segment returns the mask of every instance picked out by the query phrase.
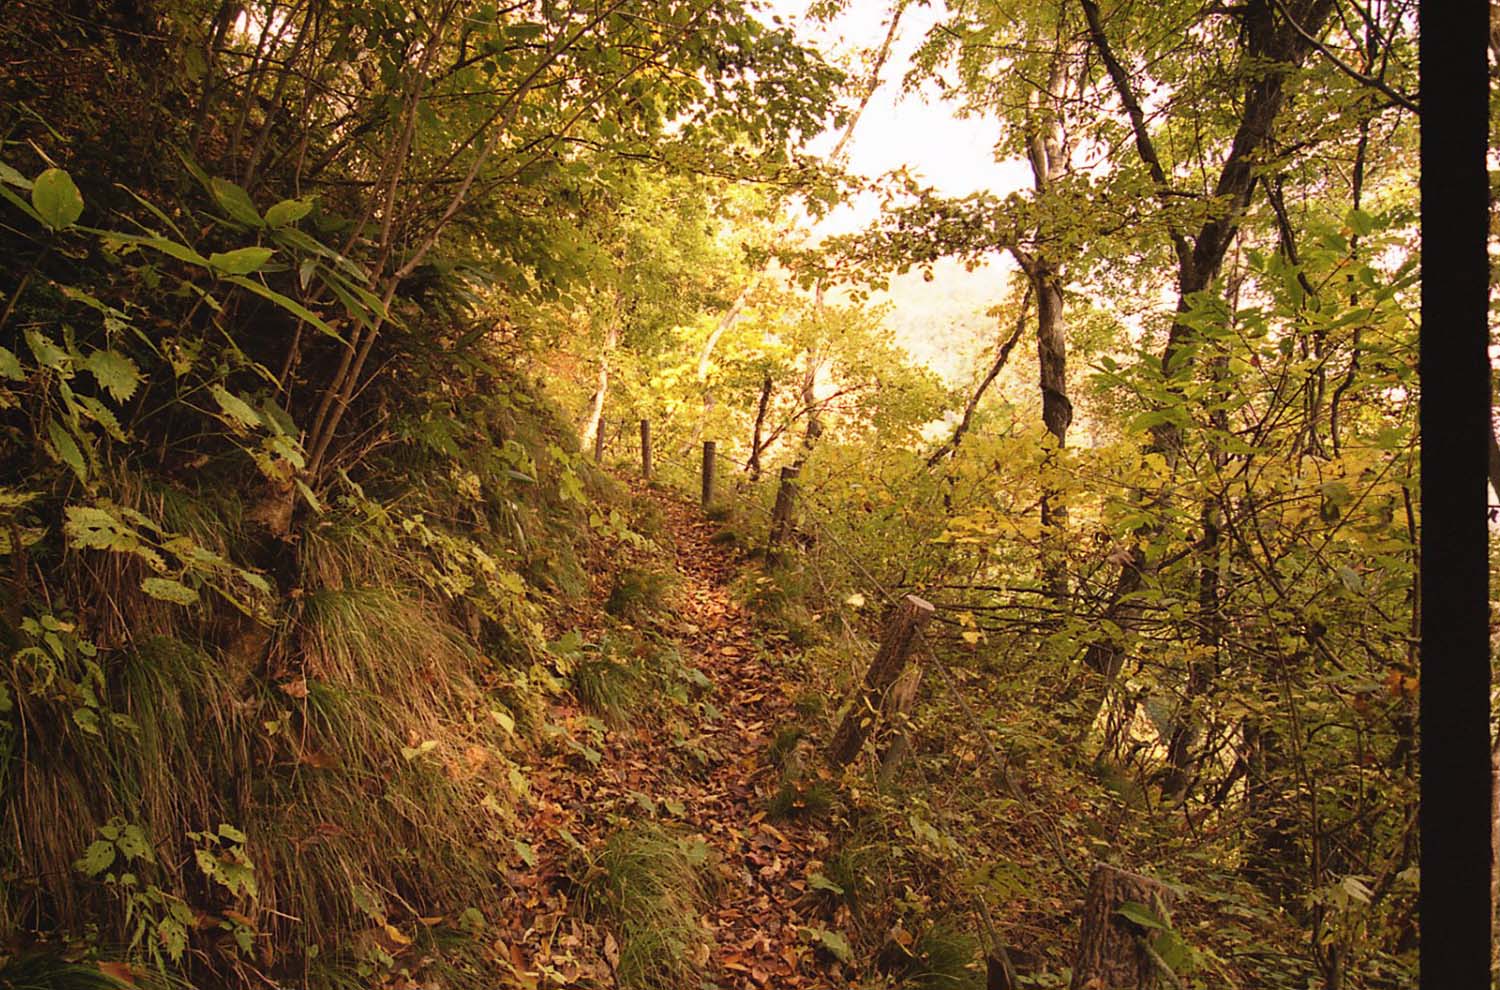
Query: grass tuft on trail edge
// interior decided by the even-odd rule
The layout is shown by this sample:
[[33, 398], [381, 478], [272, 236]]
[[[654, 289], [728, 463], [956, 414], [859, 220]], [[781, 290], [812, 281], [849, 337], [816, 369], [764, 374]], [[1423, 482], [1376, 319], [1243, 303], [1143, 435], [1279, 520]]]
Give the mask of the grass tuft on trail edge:
[[604, 923], [618, 942], [617, 979], [622, 990], [695, 990], [714, 943], [699, 919], [709, 900], [703, 872], [710, 848], [702, 841], [680, 836], [651, 823], [627, 828], [612, 835], [596, 859], [584, 886], [584, 907], [591, 920]]

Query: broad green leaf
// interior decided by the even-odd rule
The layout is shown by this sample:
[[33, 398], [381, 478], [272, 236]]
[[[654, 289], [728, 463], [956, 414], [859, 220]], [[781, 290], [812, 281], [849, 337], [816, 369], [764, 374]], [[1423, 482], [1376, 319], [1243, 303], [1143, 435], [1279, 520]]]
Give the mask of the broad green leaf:
[[0, 376], [13, 381], [20, 381], [25, 379], [25, 373], [18, 359], [14, 353], [4, 347], [0, 347]]
[[141, 589], [150, 597], [182, 605], [192, 605], [198, 602], [198, 592], [175, 580], [157, 577], [148, 577], [141, 582]]
[[296, 222], [308, 214], [312, 208], [312, 204], [303, 200], [284, 200], [277, 203], [268, 209], [265, 216], [266, 223], [271, 227], [280, 227]]
[[104, 428], [107, 433], [117, 441], [124, 442], [129, 439], [114, 413], [98, 399], [92, 396], [79, 396], [77, 400], [80, 408], [84, 414]]
[[312, 325], [321, 332], [344, 344], [343, 338], [330, 326], [310, 310], [293, 300], [250, 279], [236, 275], [229, 275], [226, 280], [251, 290]]
[[813, 889], [824, 890], [842, 896], [845, 892], [844, 888], [832, 881], [821, 872], [815, 871], [807, 876], [808, 885]]
[[261, 426], [261, 417], [253, 407], [220, 385], [210, 385], [210, 391], [222, 411], [243, 426], [253, 428]]
[[34, 184], [27, 179], [18, 171], [4, 162], [0, 162], [0, 182], [14, 185], [23, 189], [31, 189]]
[[1123, 902], [1117, 910], [1117, 914], [1145, 928], [1166, 930], [1167, 926], [1156, 913], [1147, 906], [1138, 902]]
[[67, 370], [69, 363], [69, 354], [60, 348], [47, 336], [36, 330], [26, 330], [24, 336], [33, 355], [40, 364], [46, 367], [61, 371]]
[[537, 859], [534, 849], [531, 845], [518, 839], [513, 839], [513, 848], [528, 867], [535, 867]]
[[31, 199], [33, 207], [47, 225], [55, 231], [71, 226], [78, 220], [82, 213], [84, 202], [80, 192], [66, 171], [56, 168], [49, 168], [40, 174], [34, 182], [31, 191]]
[[101, 387], [109, 392], [117, 403], [124, 403], [133, 396], [140, 381], [139, 369], [130, 358], [112, 350], [95, 350], [84, 363], [83, 368], [91, 373]]
[[218, 252], [211, 254], [208, 260], [210, 266], [223, 273], [233, 275], [245, 275], [259, 270], [274, 253], [273, 249], [264, 247], [252, 246], [225, 252]]
[[82, 483], [88, 482], [88, 468], [82, 453], [74, 439], [56, 419], [48, 419], [48, 433], [51, 444], [60, 461], [70, 468]]
[[116, 856], [116, 850], [114, 844], [106, 840], [97, 840], [90, 844], [82, 858], [75, 863], [75, 867], [90, 876], [99, 876], [114, 863]]
[[223, 179], [215, 177], [210, 181], [214, 197], [232, 219], [253, 227], [263, 226], [263, 221], [247, 192], [238, 185]]
[[845, 964], [853, 964], [854, 956], [852, 949], [844, 936], [840, 933], [826, 930], [816, 929], [818, 941], [838, 959]]
[[248, 842], [248, 838], [245, 833], [233, 826], [226, 823], [221, 823], [218, 830], [218, 834], [222, 837], [236, 843], [243, 845]]
[[183, 261], [203, 267], [209, 267], [209, 260], [186, 245], [163, 237], [120, 234], [112, 232], [101, 232], [109, 240], [149, 247]]

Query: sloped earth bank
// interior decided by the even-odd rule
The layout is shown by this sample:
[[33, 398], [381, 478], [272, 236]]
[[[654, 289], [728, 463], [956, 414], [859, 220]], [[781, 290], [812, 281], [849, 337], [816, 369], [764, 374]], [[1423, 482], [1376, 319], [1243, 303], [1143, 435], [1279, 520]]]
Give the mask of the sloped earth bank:
[[[842, 964], [816, 941], [830, 923], [806, 884], [830, 838], [815, 820], [767, 821], [766, 800], [780, 782], [767, 750], [778, 726], [792, 722], [797, 685], [787, 673], [794, 652], [775, 634], [760, 633], [728, 591], [739, 567], [732, 551], [709, 542], [716, 527], [697, 507], [672, 494], [634, 484], [633, 493], [658, 505], [674, 548], [680, 583], [666, 598], [665, 614], [647, 621], [675, 644], [685, 667], [697, 667], [712, 685], [689, 704], [638, 702], [621, 725], [604, 734], [579, 710], [558, 707], [550, 718], [574, 737], [547, 747], [549, 762], [529, 774], [528, 815], [520, 825], [530, 864], [509, 876], [523, 907], [496, 948], [512, 961], [511, 986], [615, 986], [621, 946], [605, 924], [591, 925], [580, 913], [579, 865], [618, 829], [651, 820], [688, 839], [705, 842], [710, 903], [700, 922], [713, 944], [695, 962], [703, 987], [828, 986], [847, 982]], [[593, 572], [594, 600], [601, 603], [610, 589], [610, 570], [626, 563], [618, 558]], [[599, 636], [602, 608], [573, 617], [586, 640]]]

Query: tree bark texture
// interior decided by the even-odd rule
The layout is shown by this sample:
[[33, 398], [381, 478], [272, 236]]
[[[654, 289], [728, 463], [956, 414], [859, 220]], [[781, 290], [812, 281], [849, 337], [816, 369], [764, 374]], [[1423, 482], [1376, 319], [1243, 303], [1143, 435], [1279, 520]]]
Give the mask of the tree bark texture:
[[792, 519], [795, 507], [798, 472], [797, 468], [788, 466], [781, 469], [780, 480], [771, 518], [766, 557], [767, 563], [774, 566], [779, 561], [781, 548], [792, 534]]
[[1143, 929], [1118, 913], [1120, 906], [1132, 902], [1144, 905], [1160, 916], [1171, 906], [1171, 892], [1160, 882], [1107, 865], [1099, 865], [1092, 875], [1081, 922], [1079, 946], [1069, 990], [1147, 990], [1161, 985], [1159, 968], [1142, 945]]

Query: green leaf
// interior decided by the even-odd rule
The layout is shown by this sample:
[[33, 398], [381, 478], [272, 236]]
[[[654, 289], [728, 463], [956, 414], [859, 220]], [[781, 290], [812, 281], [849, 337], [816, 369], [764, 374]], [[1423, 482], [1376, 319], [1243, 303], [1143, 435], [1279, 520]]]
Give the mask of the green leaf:
[[65, 511], [64, 534], [71, 548], [117, 550], [128, 552], [134, 549], [136, 538], [134, 531], [106, 510], [90, 506], [68, 506]]
[[250, 279], [235, 275], [229, 275], [226, 280], [251, 290], [312, 325], [321, 332], [344, 344], [343, 338], [330, 326], [310, 310], [293, 300]]
[[1167, 930], [1167, 926], [1154, 911], [1144, 904], [1137, 902], [1125, 902], [1120, 905], [1116, 913], [1130, 921], [1143, 927], [1151, 929]]
[[14, 353], [4, 347], [0, 347], [0, 376], [13, 381], [22, 381], [26, 377], [23, 369], [18, 359]]
[[57, 346], [50, 338], [38, 331], [26, 329], [24, 336], [33, 355], [42, 366], [61, 371], [68, 370], [69, 354]]
[[535, 867], [537, 863], [537, 858], [533, 847], [527, 843], [517, 839], [513, 841], [513, 846], [516, 852], [528, 867]]
[[105, 231], [101, 232], [108, 240], [148, 247], [183, 261], [203, 267], [209, 267], [209, 260], [186, 245], [163, 237], [132, 235]]
[[210, 391], [222, 411], [244, 427], [254, 428], [263, 424], [259, 413], [249, 404], [220, 385], [210, 385]]
[[34, 184], [27, 179], [18, 171], [4, 162], [0, 162], [0, 182], [14, 185], [23, 189], [31, 189]]
[[31, 192], [32, 205], [47, 225], [54, 230], [66, 228], [75, 223], [81, 215], [84, 205], [82, 195], [66, 171], [56, 168], [49, 168], [40, 174], [34, 182]]
[[208, 259], [209, 265], [221, 272], [232, 275], [245, 275], [259, 270], [274, 253], [273, 249], [264, 247], [252, 246], [225, 252], [212, 253]]
[[311, 203], [301, 200], [282, 200], [271, 207], [266, 211], [265, 220], [268, 225], [274, 228], [297, 222], [309, 213], [312, 207]]
[[88, 469], [84, 458], [76, 442], [56, 419], [48, 419], [48, 433], [51, 444], [60, 461], [71, 469], [81, 482], [86, 484], [88, 479]]
[[43, 219], [29, 203], [4, 186], [0, 184], [0, 197], [6, 200], [39, 223], [44, 223]]
[[140, 371], [129, 357], [112, 350], [95, 350], [84, 363], [83, 368], [91, 373], [101, 387], [109, 392], [117, 403], [124, 403], [132, 397], [140, 381]]
[[845, 964], [853, 964], [854, 956], [852, 949], [844, 936], [840, 933], [821, 929], [816, 929], [818, 941], [838, 959]]
[[196, 604], [199, 600], [197, 591], [175, 580], [157, 577], [147, 577], [141, 583], [142, 591], [152, 598], [186, 606]]
[[248, 194], [243, 188], [229, 181], [216, 177], [211, 180], [211, 187], [215, 199], [231, 218], [241, 223], [254, 227], [262, 227], [264, 223]]
[[113, 843], [105, 840], [97, 840], [89, 845], [83, 857], [74, 864], [76, 868], [91, 876], [98, 876], [111, 866], [114, 862], [116, 857], [116, 851]]
[[232, 842], [243, 845], [249, 841], [247, 835], [233, 826], [226, 823], [221, 823], [218, 830], [218, 835]]
[[828, 878], [821, 872], [816, 871], [808, 875], [807, 880], [810, 887], [814, 889], [827, 891], [841, 896], [845, 893], [845, 889]]

